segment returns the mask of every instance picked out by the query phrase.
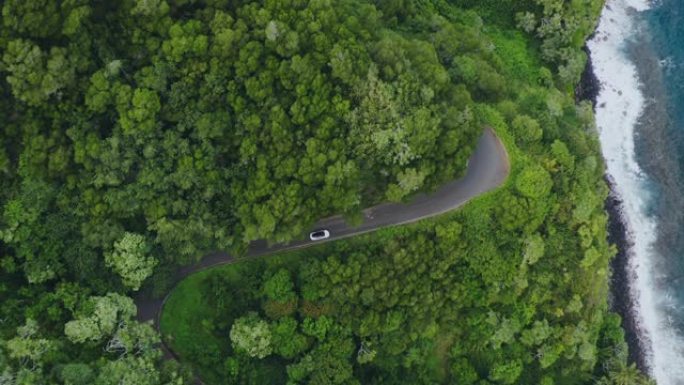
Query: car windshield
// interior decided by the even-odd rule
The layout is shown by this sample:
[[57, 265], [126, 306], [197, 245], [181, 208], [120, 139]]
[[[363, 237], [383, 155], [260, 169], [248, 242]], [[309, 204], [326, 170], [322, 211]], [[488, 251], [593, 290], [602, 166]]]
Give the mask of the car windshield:
[[312, 236], [317, 237], [323, 236], [325, 235], [324, 231], [317, 231], [312, 233]]

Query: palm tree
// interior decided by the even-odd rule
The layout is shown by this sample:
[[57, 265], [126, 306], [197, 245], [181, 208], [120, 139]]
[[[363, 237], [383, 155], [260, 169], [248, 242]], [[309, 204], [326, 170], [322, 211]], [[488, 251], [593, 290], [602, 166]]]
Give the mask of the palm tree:
[[[633, 362], [630, 366], [625, 364], [620, 365], [609, 373], [609, 381], [605, 384], [616, 385], [655, 385], [655, 382], [643, 374], [641, 372]], [[605, 383], [599, 380], [598, 384], [603, 384]]]

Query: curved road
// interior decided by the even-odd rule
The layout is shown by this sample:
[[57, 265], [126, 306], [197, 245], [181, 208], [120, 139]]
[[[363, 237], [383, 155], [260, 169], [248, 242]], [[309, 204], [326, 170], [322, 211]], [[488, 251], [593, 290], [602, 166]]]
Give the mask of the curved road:
[[[372, 231], [389, 226], [405, 224], [441, 214], [458, 208], [474, 197], [500, 186], [508, 176], [510, 169], [508, 155], [503, 145], [491, 128], [485, 128], [469, 161], [466, 175], [462, 178], [443, 185], [435, 192], [428, 194], [419, 194], [409, 203], [385, 203], [363, 210], [364, 222], [355, 228], [347, 225], [341, 216], [334, 216], [320, 221], [316, 224], [315, 229], [325, 228], [329, 230], [331, 235], [326, 241], [344, 238]], [[279, 244], [268, 246], [265, 241], [256, 241], [249, 245], [247, 256], [257, 256], [292, 249], [306, 247], [321, 243], [321, 241], [311, 241], [307, 238], [286, 244]], [[230, 254], [219, 252], [205, 257], [197, 263], [180, 269], [176, 277], [176, 283], [194, 272], [218, 265], [236, 261]], [[166, 299], [150, 299], [140, 295], [136, 300], [139, 321], [154, 320], [158, 328], [160, 312]]]

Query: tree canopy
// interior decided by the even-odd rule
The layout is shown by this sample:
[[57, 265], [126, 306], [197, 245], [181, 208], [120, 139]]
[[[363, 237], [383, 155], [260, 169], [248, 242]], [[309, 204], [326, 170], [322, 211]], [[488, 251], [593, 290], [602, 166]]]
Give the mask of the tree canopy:
[[[0, 382], [23, 384], [192, 384], [194, 369], [209, 381], [257, 384], [461, 383], [466, 384], [578, 384], [598, 377], [603, 385], [641, 377], [619, 352], [625, 348], [618, 321], [606, 310], [607, 263], [614, 250], [606, 241], [605, 187], [590, 105], [574, 101], [572, 91], [586, 60], [580, 48], [596, 21], [602, 1], [524, 0], [233, 0], [5, 0], [0, 8]], [[469, 156], [484, 125], [492, 126], [506, 143], [514, 161], [510, 184], [447, 219], [382, 234], [377, 241], [340, 242], [290, 264], [267, 262], [243, 268], [239, 277], [211, 274], [194, 287], [193, 323], [180, 325], [188, 335], [164, 335], [170, 345], [182, 349], [183, 364], [164, 362], [154, 327], [135, 321], [133, 292], [162, 297], [174, 282], [175, 272], [211, 251], [224, 250], [241, 257], [251, 241], [286, 242], [302, 236], [317, 219], [337, 214], [357, 220], [362, 209], [384, 201], [404, 201], [463, 175]]]

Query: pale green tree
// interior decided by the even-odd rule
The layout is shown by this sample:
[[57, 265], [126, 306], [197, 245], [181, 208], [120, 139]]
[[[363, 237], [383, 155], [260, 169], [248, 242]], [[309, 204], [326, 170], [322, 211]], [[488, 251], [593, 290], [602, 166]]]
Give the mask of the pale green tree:
[[120, 240], [115, 243], [113, 252], [105, 254], [105, 263], [120, 275], [124, 284], [134, 290], [138, 290], [144, 280], [152, 274], [154, 268], [159, 261], [149, 256], [150, 248], [144, 236], [139, 234], [126, 232]]
[[144, 356], [139, 357], [130, 355], [119, 360], [109, 361], [100, 369], [100, 372], [94, 383], [96, 385], [115, 385], [124, 384], [147, 385], [156, 385], [161, 384], [160, 374], [155, 366], [154, 361]]
[[386, 195], [389, 200], [397, 202], [407, 195], [418, 190], [423, 185], [426, 175], [426, 174], [413, 168], [408, 168], [398, 173], [397, 184], [390, 184], [387, 191]]
[[530, 12], [521, 12], [516, 15], [516, 20], [518, 28], [523, 30], [528, 33], [532, 33], [535, 30], [537, 22], [534, 14]]
[[141, 323], [132, 321], [123, 323], [107, 343], [104, 349], [108, 352], [119, 353], [120, 355], [135, 354], [136, 356], [146, 354], [155, 354], [159, 352], [154, 347], [160, 342], [158, 333], [154, 329], [149, 323]]
[[39, 330], [38, 323], [32, 319], [27, 319], [24, 325], [17, 328], [17, 335], [13, 338], [9, 340], [4, 344], [9, 358], [27, 363], [31, 363], [33, 367], [40, 367], [42, 357], [50, 351], [56, 349], [56, 343], [54, 341], [39, 337]]
[[109, 293], [105, 296], [96, 296], [89, 298], [84, 307], [89, 311], [84, 311], [73, 320], [66, 323], [64, 328], [66, 336], [73, 342], [78, 343], [83, 343], [87, 341], [100, 341], [106, 337], [115, 333], [119, 325], [128, 321], [135, 315], [137, 310], [135, 304], [131, 298], [114, 293]]
[[543, 239], [539, 233], [535, 233], [525, 239], [524, 248], [524, 260], [527, 264], [532, 265], [536, 263], [544, 254], [545, 250], [545, 245]]
[[378, 69], [372, 65], [368, 72], [366, 81], [360, 88], [359, 93], [362, 97], [359, 106], [348, 116], [354, 140], [358, 141], [355, 150], [359, 155], [372, 158], [379, 157], [387, 165], [397, 165], [404, 166], [416, 156], [410, 148], [403, 120], [400, 102], [397, 98], [397, 91], [393, 85], [382, 80], [378, 75]]
[[272, 335], [268, 323], [260, 319], [256, 313], [249, 313], [248, 315], [237, 319], [233, 325], [230, 332], [230, 338], [234, 348], [238, 351], [244, 352], [252, 357], [264, 358], [272, 353], [272, 348], [271, 343]]

